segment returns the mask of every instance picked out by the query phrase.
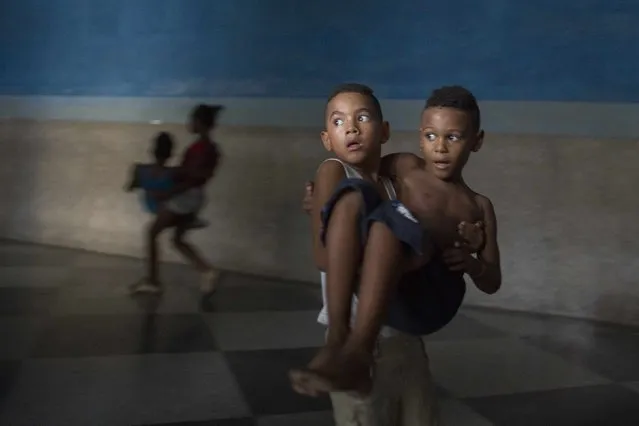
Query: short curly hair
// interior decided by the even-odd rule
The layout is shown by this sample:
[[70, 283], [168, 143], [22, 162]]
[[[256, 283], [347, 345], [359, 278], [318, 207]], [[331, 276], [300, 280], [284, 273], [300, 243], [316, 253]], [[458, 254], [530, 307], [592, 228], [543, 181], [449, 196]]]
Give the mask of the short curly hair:
[[343, 93], [357, 93], [367, 97], [371, 100], [373, 104], [374, 110], [373, 112], [377, 114], [379, 119], [383, 121], [383, 116], [382, 109], [380, 103], [378, 99], [374, 94], [373, 89], [363, 84], [357, 83], [345, 83], [347, 84], [342, 84], [334, 88], [327, 100], [327, 104], [331, 101], [337, 96]]
[[475, 131], [479, 131], [481, 126], [481, 121], [480, 110], [475, 96], [467, 89], [461, 86], [445, 86], [434, 90], [426, 101], [424, 109], [428, 108], [439, 107], [452, 108], [460, 110], [466, 113], [470, 116], [472, 126]]

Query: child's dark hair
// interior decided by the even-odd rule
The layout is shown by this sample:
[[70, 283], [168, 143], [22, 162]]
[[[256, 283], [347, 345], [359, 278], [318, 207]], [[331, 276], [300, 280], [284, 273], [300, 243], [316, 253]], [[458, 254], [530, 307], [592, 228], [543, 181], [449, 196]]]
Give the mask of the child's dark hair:
[[481, 120], [479, 107], [475, 96], [467, 89], [461, 86], [445, 86], [434, 90], [426, 102], [425, 108], [438, 107], [454, 108], [462, 111], [466, 113], [470, 116], [471, 121], [474, 131], [480, 131]]
[[375, 95], [373, 89], [365, 85], [357, 83], [346, 83], [338, 86], [333, 90], [327, 100], [327, 104], [331, 101], [337, 96], [343, 93], [357, 93], [369, 97], [373, 104], [374, 108], [373, 112], [377, 114], [379, 119], [383, 121], [383, 115], [381, 106], [379, 101]]
[[221, 105], [212, 105], [200, 104], [194, 108], [191, 114], [192, 118], [196, 120], [204, 126], [209, 129], [213, 127], [216, 123], [218, 114], [225, 108]]
[[154, 144], [154, 149], [153, 154], [156, 159], [160, 161], [165, 161], [169, 159], [172, 155], [173, 147], [174, 143], [173, 138], [170, 133], [166, 132], [161, 132], [155, 137]]

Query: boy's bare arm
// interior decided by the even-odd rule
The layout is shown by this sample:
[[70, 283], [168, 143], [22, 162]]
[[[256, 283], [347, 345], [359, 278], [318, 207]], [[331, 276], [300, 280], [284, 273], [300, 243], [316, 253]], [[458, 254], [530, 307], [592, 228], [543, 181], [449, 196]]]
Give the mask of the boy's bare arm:
[[130, 192], [140, 187], [138, 176], [139, 174], [139, 169], [140, 165], [136, 163], [131, 168], [129, 174], [128, 184], [125, 185], [125, 191]]
[[485, 239], [481, 249], [475, 258], [471, 253], [470, 246], [457, 242], [454, 248], [445, 249], [442, 256], [451, 271], [456, 271], [463, 272], [469, 275], [478, 289], [488, 294], [492, 294], [498, 291], [501, 286], [502, 276], [501, 277], [500, 256], [497, 240], [497, 227], [495, 213], [492, 204], [488, 198], [478, 195], [477, 200], [482, 210]]
[[346, 176], [342, 165], [336, 161], [326, 161], [319, 166], [313, 186], [311, 210], [310, 208], [313, 244], [313, 254], [316, 267], [321, 270], [326, 271], [327, 260], [326, 249], [321, 240], [322, 223], [321, 218], [321, 212], [323, 207], [329, 200], [334, 191], [338, 185]]
[[498, 291], [501, 286], [502, 281], [502, 277], [500, 261], [500, 252], [497, 239], [497, 222], [494, 208], [490, 200], [486, 197], [482, 196], [478, 196], [478, 202], [482, 210], [484, 221], [485, 242], [483, 248], [477, 255], [477, 259], [480, 263], [479, 268], [469, 271], [469, 275], [475, 284], [477, 288], [486, 293], [492, 294]]
[[406, 176], [406, 174], [415, 169], [423, 167], [423, 159], [411, 153], [392, 153], [394, 154], [389, 154], [383, 157], [380, 166], [380, 174], [393, 180], [399, 180]]

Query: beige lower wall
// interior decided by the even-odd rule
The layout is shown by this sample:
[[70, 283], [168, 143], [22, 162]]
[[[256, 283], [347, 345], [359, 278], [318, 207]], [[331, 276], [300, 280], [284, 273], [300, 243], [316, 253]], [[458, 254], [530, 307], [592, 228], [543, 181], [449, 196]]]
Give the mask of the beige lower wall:
[[[470, 290], [466, 303], [639, 324], [639, 193], [639, 142], [630, 140], [597, 140], [489, 134], [483, 150], [471, 158], [466, 176], [471, 186], [493, 199], [499, 220], [504, 274], [504, 290], [492, 297]], [[130, 163], [145, 160], [149, 139], [160, 128], [144, 124], [15, 121], [0, 121], [0, 153], [5, 163], [0, 169], [0, 236], [112, 253], [140, 256], [143, 250], [142, 233], [147, 220], [135, 196], [121, 191]], [[318, 163], [325, 157], [316, 131], [272, 128], [223, 128], [218, 136], [225, 154], [224, 163], [208, 194], [210, 201], [203, 216], [213, 223], [208, 229], [193, 234], [193, 238], [210, 258], [223, 268], [304, 281], [317, 281], [317, 272], [312, 268], [307, 219], [299, 210], [304, 180], [311, 178]], [[395, 133], [387, 149], [414, 151], [417, 146], [416, 133]], [[162, 126], [175, 133], [183, 143], [189, 140], [182, 126]], [[165, 259], [177, 259], [169, 249], [164, 249]]]

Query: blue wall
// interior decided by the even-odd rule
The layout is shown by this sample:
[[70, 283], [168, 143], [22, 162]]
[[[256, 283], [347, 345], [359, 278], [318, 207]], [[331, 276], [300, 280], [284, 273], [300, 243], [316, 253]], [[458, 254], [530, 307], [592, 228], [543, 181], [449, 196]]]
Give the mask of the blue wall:
[[460, 0], [444, 2], [409, 0], [334, 1], [254, 0], [3, 0], [0, 4], [0, 59], [0, 94], [19, 95], [284, 97], [324, 97], [332, 85], [349, 79], [370, 83], [382, 98], [421, 99], [435, 86], [448, 83], [465, 84], [485, 100], [521, 100], [611, 102], [639, 102], [639, 0]]

